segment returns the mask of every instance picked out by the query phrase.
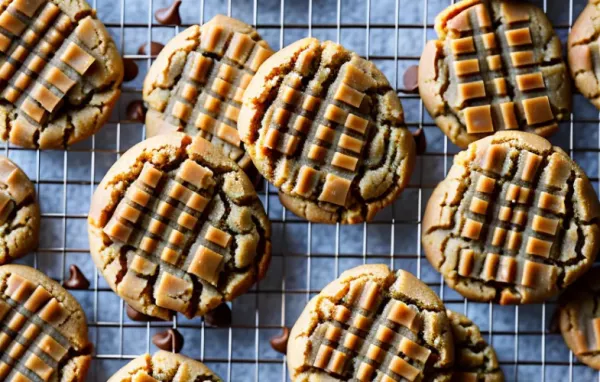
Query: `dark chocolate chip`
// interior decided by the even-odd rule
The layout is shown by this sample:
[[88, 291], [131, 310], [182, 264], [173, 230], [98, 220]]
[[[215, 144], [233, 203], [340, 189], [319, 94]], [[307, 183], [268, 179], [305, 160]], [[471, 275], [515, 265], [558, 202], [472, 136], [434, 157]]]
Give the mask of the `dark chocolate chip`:
[[76, 265], [70, 265], [69, 269], [70, 273], [69, 279], [63, 282], [63, 286], [68, 289], [88, 289], [90, 283], [81, 271]]
[[206, 324], [213, 327], [230, 327], [232, 319], [232, 315], [231, 310], [227, 304], [223, 303], [206, 314], [204, 318]]
[[169, 329], [162, 332], [156, 333], [152, 338], [152, 343], [162, 350], [178, 353], [180, 352], [182, 348], [184, 343], [184, 339], [180, 332], [176, 329]]
[[[152, 41], [150, 44], [150, 55], [153, 56], [157, 56], [164, 47], [164, 45], [160, 43]], [[148, 54], [147, 49], [147, 45], [149, 45], [145, 43], [140, 46], [138, 50], [138, 54], [142, 55], [146, 55]]]
[[166, 25], [181, 25], [182, 22], [180, 17], [179, 8], [181, 4], [181, 0], [177, 0], [168, 7], [159, 9], [155, 12], [155, 17], [157, 21], [161, 24]]
[[139, 72], [138, 67], [135, 61], [131, 59], [127, 58], [125, 58], [124, 60], [123, 58], [124, 70], [124, 76], [123, 80], [126, 82], [135, 79]]
[[283, 330], [281, 334], [277, 336], [272, 337], [270, 340], [271, 347], [276, 351], [280, 353], [285, 354], [287, 353], [287, 346], [289, 335], [289, 330], [287, 327], [283, 327]]
[[146, 110], [144, 106], [143, 101], [139, 100], [134, 100], [129, 103], [126, 109], [127, 118], [133, 121], [137, 121], [143, 123], [145, 120]]
[[415, 141], [417, 155], [421, 155], [426, 152], [427, 144], [426, 137], [423, 128], [419, 128], [419, 129], [413, 132], [413, 137]]
[[153, 321], [163, 321], [162, 319], [147, 315], [140, 312], [131, 307], [130, 305], [126, 304], [126, 313], [129, 318], [134, 321], [144, 322]]
[[411, 93], [418, 91], [418, 65], [411, 65], [405, 71], [403, 76], [404, 92]]

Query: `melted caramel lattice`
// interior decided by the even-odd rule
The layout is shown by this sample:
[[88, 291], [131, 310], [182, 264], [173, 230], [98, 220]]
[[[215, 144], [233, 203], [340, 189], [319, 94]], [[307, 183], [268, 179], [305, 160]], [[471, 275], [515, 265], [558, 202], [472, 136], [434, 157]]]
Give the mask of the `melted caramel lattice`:
[[577, 356], [600, 352], [600, 317], [584, 320], [579, 320], [580, 325], [579, 330], [573, 330], [573, 336], [574, 352]]
[[[459, 154], [447, 179], [438, 186], [430, 200], [426, 214], [423, 240], [428, 258], [442, 273], [450, 284], [468, 297], [489, 300], [497, 299], [502, 303], [535, 302], [553, 295], [573, 281], [579, 269], [586, 267], [591, 249], [581, 245], [583, 237], [594, 237], [597, 228], [588, 222], [597, 214], [597, 202], [592, 199], [593, 189], [583, 174], [562, 151], [552, 149], [544, 139], [529, 134], [505, 132], [472, 144], [474, 152], [468, 150]], [[510, 137], [521, 143], [505, 142]], [[581, 200], [579, 206], [574, 195]]]
[[45, 0], [14, 0], [0, 14], [0, 96], [14, 106], [19, 116], [12, 124], [9, 139], [15, 143], [27, 146], [37, 144], [34, 140], [36, 135], [49, 120], [59, 112], [69, 91], [79, 82], [83, 81], [84, 76], [97, 59], [92, 51], [93, 46], [89, 46], [96, 38], [96, 26], [89, 16], [75, 23], [53, 3]]
[[422, 318], [417, 307], [396, 299], [383, 298], [379, 285], [370, 281], [362, 284], [354, 282], [345, 298], [333, 308], [333, 320], [319, 325], [310, 338], [312, 345], [312, 354], [309, 360], [311, 365], [337, 377], [362, 381], [376, 380], [386, 382], [405, 380], [412, 381], [423, 378], [425, 365], [432, 351], [424, 345], [418, 334], [423, 326]]
[[[535, 132], [545, 135], [557, 129], [557, 119], [551, 105], [551, 100], [541, 66], [544, 60], [543, 42], [535, 40], [530, 27], [531, 22], [529, 10], [522, 5], [502, 1], [499, 5], [499, 14], [495, 15], [489, 2], [485, 1], [462, 10], [447, 21], [447, 27], [455, 33], [446, 39], [445, 44], [450, 81], [450, 85], [446, 94], [449, 104], [458, 116], [469, 134], [492, 133], [497, 130], [518, 129]], [[498, 24], [495, 17], [501, 18], [502, 22]]]
[[0, 380], [16, 382], [43, 381], [58, 380], [58, 371], [72, 355], [75, 348], [64, 335], [55, 328], [67, 320], [70, 314], [65, 307], [42, 286], [38, 286], [26, 279], [13, 273], [7, 278], [7, 287], [0, 296]]
[[[226, 196], [218, 194], [218, 177], [208, 168], [190, 159], [185, 159], [176, 169], [169, 172], [162, 171], [147, 162], [138, 177], [129, 187], [103, 230], [118, 245], [126, 244], [128, 265], [117, 287], [117, 292], [123, 297], [138, 301], [147, 294], [158, 307], [193, 315], [198, 311], [202, 292], [220, 298], [224, 284], [242, 282], [245, 276], [236, 275], [239, 281], [229, 279], [232, 267], [244, 274], [252, 264], [259, 249], [259, 234], [253, 222], [250, 208], [237, 205], [231, 200], [225, 202]], [[238, 186], [227, 186], [234, 178], [223, 175], [224, 188]], [[232, 224], [241, 229], [231, 229]]]
[[340, 70], [340, 75], [328, 92], [331, 96], [331, 101], [324, 100], [321, 96], [303, 91], [299, 74], [307, 76], [311, 67], [316, 66], [318, 54], [310, 49], [301, 53], [295, 65], [297, 73], [289, 75], [286, 82], [279, 90], [279, 100], [272, 106], [273, 116], [265, 137], [264, 146], [289, 157], [300, 155], [303, 163], [298, 169], [296, 181], [292, 193], [308, 198], [316, 195], [319, 201], [345, 206], [350, 187], [363, 161], [362, 156], [370, 122], [368, 100], [363, 103], [367, 95], [365, 91], [375, 86], [375, 81], [351, 62], [345, 63]]
[[550, 190], [555, 185], [544, 181], [556, 181], [556, 176], [561, 176], [560, 181], [566, 182], [570, 172], [552, 173], [553, 167], [548, 167], [540, 185], [538, 181], [541, 175], [543, 156], [524, 150], [518, 153], [518, 168], [514, 178], [508, 181], [502, 178], [505, 173], [505, 160], [510, 161], [507, 147], [502, 145], [491, 145], [484, 155], [481, 165], [481, 172], [475, 171], [471, 174], [472, 184], [464, 202], [464, 224], [460, 232], [461, 237], [484, 244], [488, 250], [484, 255], [473, 249], [462, 249], [455, 268], [460, 276], [504, 283], [520, 285], [531, 288], [546, 288], [548, 283], [555, 279], [558, 270], [555, 265], [545, 264], [543, 260], [551, 259], [557, 250], [553, 245], [562, 234], [562, 217], [566, 213], [564, 193]]
[[2, 185], [3, 191], [0, 191], [0, 225], [4, 224], [15, 209], [23, 205], [24, 202], [32, 202], [34, 195], [34, 189], [30, 181], [21, 169], [5, 157], [0, 157], [0, 185]]
[[201, 28], [200, 42], [196, 50], [188, 54], [182, 75], [174, 89], [162, 116], [168, 123], [178, 126], [178, 130], [193, 135], [198, 134], [224, 149], [226, 154], [245, 168], [251, 163], [241, 147], [241, 143], [237, 128], [238, 117], [244, 92], [258, 68], [273, 52], [264, 44], [257, 42], [247, 34], [233, 31], [225, 26], [210, 23]]

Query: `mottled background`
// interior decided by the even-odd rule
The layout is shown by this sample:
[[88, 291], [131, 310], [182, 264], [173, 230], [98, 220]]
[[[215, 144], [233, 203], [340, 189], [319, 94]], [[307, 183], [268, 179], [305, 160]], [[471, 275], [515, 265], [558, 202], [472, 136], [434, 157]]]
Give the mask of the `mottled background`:
[[[73, 292], [88, 314], [90, 336], [95, 345], [95, 356], [89, 380], [104, 381], [129, 360], [144, 352], [157, 350], [149, 340], [155, 332], [176, 325], [185, 337], [184, 354], [202, 360], [225, 379], [233, 381], [283, 381], [288, 379], [284, 357], [270, 348], [269, 339], [285, 326], [292, 326], [308, 299], [344, 270], [363, 263], [385, 263], [414, 272], [442, 296], [448, 307], [465, 313], [478, 324], [484, 335], [495, 347], [508, 380], [541, 380], [556, 381], [600, 379], [597, 373], [577, 362], [564, 344], [560, 335], [549, 330], [556, 302], [518, 307], [465, 302], [459, 295], [440, 283], [441, 279], [424, 258], [419, 241], [421, 216], [432, 189], [444, 176], [457, 150], [431, 121], [417, 96], [403, 93], [402, 75], [406, 67], [416, 64], [426, 39], [434, 37], [433, 22], [436, 14], [449, 4], [450, 0], [372, 0], [286, 1], [270, 0], [250, 1], [182, 0], [183, 27], [159, 26], [153, 16], [154, 11], [169, 4], [171, 0], [94, 0], [93, 4], [125, 56], [136, 59], [141, 71], [136, 79], [124, 85], [124, 93], [109, 123], [94, 137], [63, 151], [39, 151], [8, 147], [4, 153], [19, 164], [36, 184], [42, 209], [42, 235], [39, 251], [21, 261], [37, 267], [59, 281], [63, 280], [70, 264], [76, 263], [91, 281], [89, 290]], [[233, 303], [233, 325], [223, 329], [204, 327], [202, 319], [188, 320], [180, 316], [176, 322], [146, 324], [132, 321], [124, 314], [124, 305], [98, 274], [90, 258], [86, 229], [86, 219], [91, 193], [118, 156], [144, 138], [144, 125], [126, 120], [125, 108], [131, 100], [140, 98], [142, 81], [151, 62], [150, 57], [137, 55], [138, 47], [149, 40], [165, 43], [185, 26], [206, 21], [218, 13], [230, 14], [258, 27], [259, 33], [276, 49], [308, 35], [339, 42], [376, 62], [399, 91], [409, 128], [424, 127], [428, 143], [426, 155], [420, 156], [409, 187], [394, 205], [377, 215], [373, 223], [353, 226], [334, 226], [310, 224], [283, 210], [274, 189], [261, 187], [261, 197], [272, 221], [274, 242], [272, 263], [266, 279], [257, 287]], [[572, 120], [563, 124], [551, 141], [569, 152], [584, 169], [598, 190], [600, 143], [598, 111], [580, 95], [574, 96], [575, 111]], [[542, 0], [534, 2], [545, 8], [561, 39], [565, 41], [571, 24], [583, 8], [587, 0]]]

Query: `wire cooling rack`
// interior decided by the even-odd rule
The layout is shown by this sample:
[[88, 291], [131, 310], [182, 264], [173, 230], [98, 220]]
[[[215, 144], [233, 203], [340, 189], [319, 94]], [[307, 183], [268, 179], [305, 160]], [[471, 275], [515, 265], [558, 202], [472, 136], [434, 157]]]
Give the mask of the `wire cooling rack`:
[[[42, 228], [40, 249], [20, 262], [34, 266], [61, 282], [67, 277], [69, 264], [77, 264], [92, 283], [88, 290], [72, 292], [87, 312], [91, 340], [96, 345], [89, 381], [104, 381], [124, 364], [140, 354], [157, 350], [151, 342], [152, 334], [176, 326], [186, 339], [182, 353], [201, 360], [228, 381], [289, 381], [284, 356], [271, 349], [268, 339], [280, 333], [282, 325], [291, 327], [308, 300], [344, 270], [363, 263], [384, 263], [413, 272], [439, 293], [449, 308], [465, 313], [478, 324], [487, 340], [494, 345], [507, 380], [587, 381], [600, 379], [600, 375], [579, 363], [564, 344], [560, 335], [550, 330], [555, 301], [534, 305], [511, 307], [469, 302], [444, 285], [440, 276], [424, 258], [419, 240], [423, 210], [435, 185], [444, 178], [458, 149], [447, 140], [425, 112], [418, 96], [403, 92], [401, 78], [406, 67], [417, 63], [425, 41], [434, 37], [433, 22], [436, 14], [449, 5], [452, 0], [250, 0], [240, 1], [184, 0], [181, 7], [182, 27], [164, 26], [154, 21], [154, 11], [169, 4], [169, 0], [93, 0], [92, 5], [106, 25], [125, 57], [135, 59], [141, 71], [136, 79], [124, 84], [122, 97], [109, 123], [95, 136], [64, 151], [38, 151], [5, 146], [5, 154], [18, 163], [35, 182], [42, 210]], [[265, 280], [232, 303], [233, 322], [230, 328], [210, 328], [199, 318], [189, 320], [181, 316], [170, 322], [135, 323], [126, 316], [124, 304], [112, 291], [98, 273], [89, 255], [86, 222], [91, 194], [108, 169], [121, 154], [145, 136], [144, 125], [126, 119], [125, 108], [131, 100], [140, 99], [142, 82], [152, 59], [136, 53], [139, 46], [150, 41], [166, 42], [186, 26], [207, 21], [217, 13], [229, 14], [255, 26], [275, 50], [308, 35], [336, 41], [374, 61], [396, 87], [402, 100], [408, 125], [413, 130], [423, 126], [428, 143], [426, 154], [419, 157], [410, 185], [394, 205], [379, 213], [371, 223], [352, 226], [310, 224], [285, 211], [279, 202], [275, 189], [264, 183], [259, 192], [273, 225], [273, 260]], [[575, 109], [570, 121], [561, 124], [560, 131], [551, 141], [566, 150], [584, 169], [598, 191], [600, 151], [600, 121], [598, 111], [580, 95], [573, 96]], [[546, 11], [563, 42], [587, 0], [541, 0], [535, 2]]]

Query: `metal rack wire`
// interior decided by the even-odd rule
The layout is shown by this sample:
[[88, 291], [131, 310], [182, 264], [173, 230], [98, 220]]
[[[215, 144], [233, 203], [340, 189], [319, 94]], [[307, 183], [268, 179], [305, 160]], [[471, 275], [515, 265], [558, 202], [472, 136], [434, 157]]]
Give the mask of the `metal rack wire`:
[[[29, 150], [6, 145], [5, 154], [22, 166], [35, 183], [42, 208], [42, 236], [39, 251], [21, 261], [38, 268], [62, 283], [69, 264], [76, 263], [91, 280], [90, 289], [73, 292], [88, 314], [90, 337], [96, 346], [89, 381], [104, 381], [121, 366], [139, 354], [156, 350], [151, 341], [152, 334], [167, 327], [177, 327], [185, 336], [184, 354], [201, 360], [228, 381], [288, 381], [284, 357], [271, 349], [268, 340], [285, 326], [291, 326], [309, 298], [346, 269], [365, 262], [378, 262], [413, 272], [439, 293], [448, 307], [465, 313], [479, 325], [484, 336], [495, 346], [507, 380], [600, 380], [600, 375], [577, 362], [563, 343], [560, 335], [549, 330], [554, 301], [532, 306], [508, 307], [468, 302], [444, 285], [443, 281], [423, 257], [420, 244], [421, 218], [428, 196], [449, 168], [453, 154], [458, 151], [432, 123], [417, 95], [403, 93], [401, 78], [405, 67], [418, 62], [419, 54], [427, 39], [433, 38], [433, 17], [454, 0], [221, 0], [183, 1], [181, 12], [184, 24], [179, 27], [156, 24], [153, 14], [156, 9], [168, 5], [169, 0], [94, 0], [93, 4], [126, 58], [136, 59], [141, 72], [135, 80], [124, 84], [122, 98], [109, 123], [95, 136], [64, 151]], [[86, 219], [91, 195], [109, 167], [125, 150], [145, 137], [144, 125], [126, 119], [125, 108], [130, 100], [141, 98], [141, 82], [153, 58], [135, 53], [139, 44], [158, 40], [164, 42], [189, 25], [204, 22], [217, 12], [232, 15], [254, 25], [273, 48], [280, 48], [301, 37], [311, 36], [338, 41], [377, 63], [397, 89], [404, 106], [407, 123], [412, 130], [423, 126], [428, 142], [428, 151], [417, 159], [417, 166], [409, 187], [395, 204], [378, 215], [374, 222], [355, 226], [325, 226], [308, 223], [286, 212], [279, 202], [276, 191], [266, 183], [261, 187], [260, 194], [273, 226], [273, 259], [267, 278], [248, 293], [232, 303], [233, 323], [230, 328], [210, 328], [200, 319], [188, 320], [181, 316], [170, 322], [133, 322], [126, 316], [124, 304], [105, 283], [90, 259], [86, 231]], [[600, 176], [600, 119], [597, 110], [579, 95], [575, 95], [575, 112], [552, 141], [566, 150], [581, 164], [597, 189]], [[547, 12], [564, 42], [573, 22], [587, 0], [544, 0], [535, 2]]]

